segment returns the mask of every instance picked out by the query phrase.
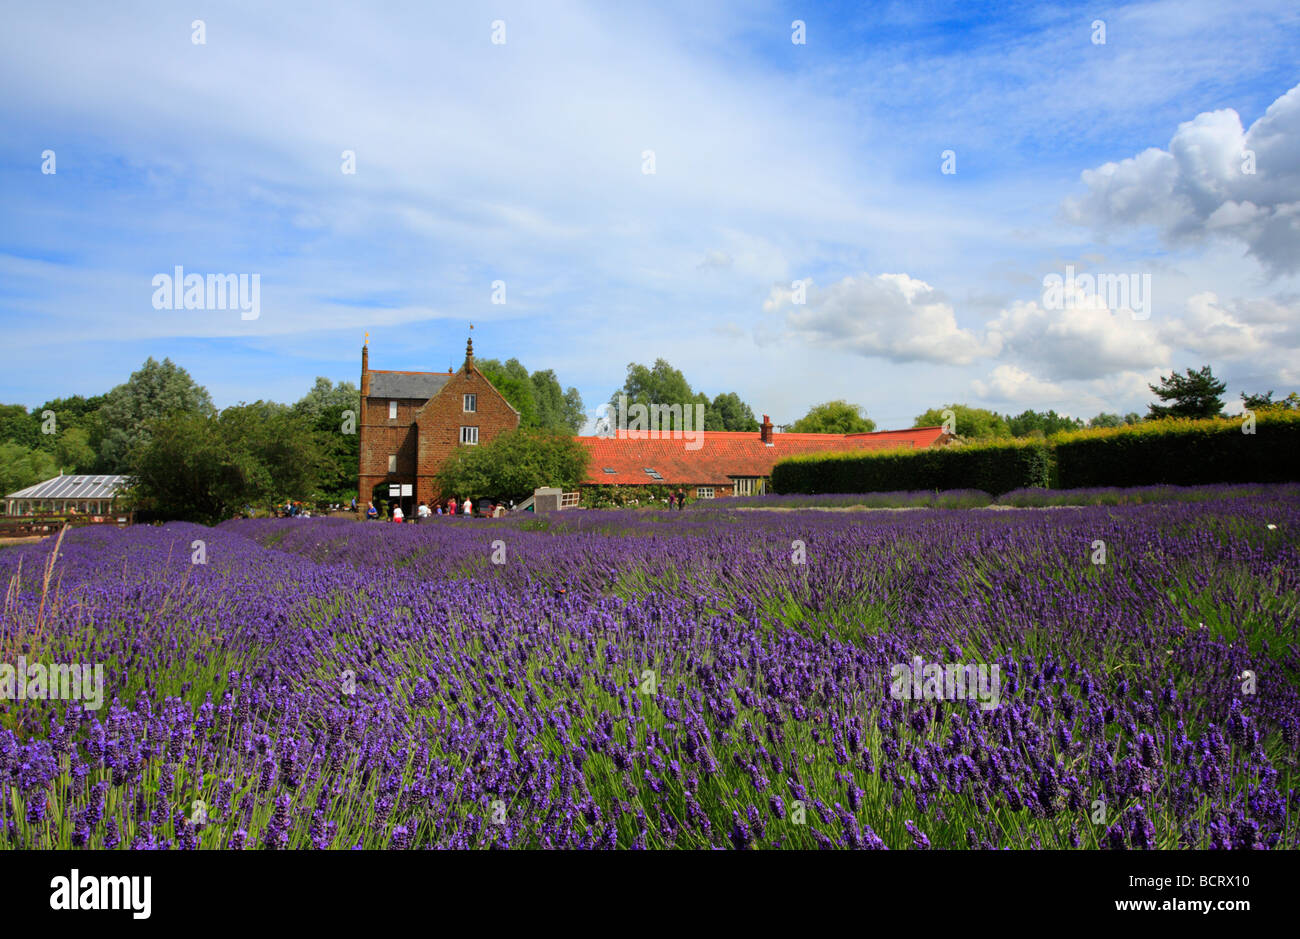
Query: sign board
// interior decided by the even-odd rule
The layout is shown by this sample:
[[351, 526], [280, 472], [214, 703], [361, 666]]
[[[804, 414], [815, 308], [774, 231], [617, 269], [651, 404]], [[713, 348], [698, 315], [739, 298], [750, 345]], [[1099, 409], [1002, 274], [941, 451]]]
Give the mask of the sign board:
[[405, 497], [413, 495], [413, 484], [401, 484], [401, 496]]
[[400, 497], [401, 493], [401, 486], [398, 484], [389, 484], [389, 497]]

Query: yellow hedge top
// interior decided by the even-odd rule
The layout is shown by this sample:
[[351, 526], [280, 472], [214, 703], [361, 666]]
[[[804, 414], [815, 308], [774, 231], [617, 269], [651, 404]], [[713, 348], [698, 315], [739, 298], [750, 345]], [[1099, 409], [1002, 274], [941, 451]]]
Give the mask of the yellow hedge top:
[[817, 452], [812, 452], [785, 457], [778, 461], [777, 465], [791, 463], [871, 459], [885, 457], [912, 456], [939, 450], [958, 449], [965, 451], [977, 450], [1018, 449], [1030, 447], [1042, 447], [1046, 445], [1042, 438], [997, 438], [970, 442], [955, 443], [944, 447], [917, 449], [898, 447], [874, 450], [860, 450]]
[[[1230, 417], [1202, 419], [1166, 419], [1146, 421], [1136, 424], [1113, 428], [1085, 429], [1059, 432], [1048, 439], [1052, 445], [1088, 440], [1151, 435], [1230, 432], [1240, 432], [1243, 425], [1244, 415]], [[1287, 425], [1300, 423], [1300, 410], [1261, 409], [1255, 412], [1256, 425]]]

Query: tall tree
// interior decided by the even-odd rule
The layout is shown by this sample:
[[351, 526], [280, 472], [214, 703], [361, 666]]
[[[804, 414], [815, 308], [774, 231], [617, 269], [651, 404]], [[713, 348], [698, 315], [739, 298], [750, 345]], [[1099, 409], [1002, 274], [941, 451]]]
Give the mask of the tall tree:
[[576, 434], [580, 432], [586, 420], [583, 400], [576, 387], [570, 386], [564, 393], [564, 424], [571, 434]]
[[614, 409], [618, 408], [620, 395], [625, 395], [629, 406], [633, 404], [670, 406], [674, 404], [686, 405], [695, 403], [696, 395], [680, 370], [672, 367], [666, 360], [659, 357], [651, 368], [637, 363], [629, 363], [624, 385], [611, 396], [610, 402]]
[[932, 408], [915, 417], [915, 426], [942, 426], [945, 422], [944, 410], [952, 410], [955, 421], [954, 434], [969, 439], [986, 439], [1007, 438], [1011, 436], [1011, 431], [1005, 419], [995, 412], [962, 404], [953, 404], [940, 408]]
[[610, 405], [617, 413], [620, 395], [626, 396], [628, 407], [634, 404], [667, 406], [680, 405], [684, 408], [698, 404], [704, 406], [704, 429], [711, 431], [740, 430], [758, 430], [758, 424], [751, 409], [734, 392], [720, 393], [711, 402], [705, 393], [694, 391], [682, 372], [660, 357], [651, 367], [636, 363], [629, 363], [624, 385], [610, 396]]
[[1221, 396], [1226, 390], [1226, 384], [1212, 376], [1211, 366], [1207, 365], [1197, 371], [1188, 368], [1185, 375], [1179, 375], [1176, 371], [1161, 379], [1160, 384], [1148, 386], [1164, 404], [1152, 403], [1149, 407], [1148, 418], [1207, 418], [1220, 416], [1223, 404]]
[[741, 400], [735, 392], [717, 394], [709, 406], [708, 414], [717, 414], [722, 425], [719, 429], [726, 431], [758, 431], [760, 426], [750, 406]]
[[520, 414], [520, 427], [536, 427], [538, 419], [538, 410], [534, 387], [528, 370], [516, 359], [512, 358], [503, 363], [498, 360], [490, 359], [476, 359], [476, 367]]
[[822, 433], [831, 434], [868, 433], [875, 430], [875, 422], [865, 416], [861, 407], [842, 400], [835, 400], [813, 406], [807, 413], [788, 427], [788, 433]]
[[264, 505], [286, 499], [308, 499], [314, 492], [319, 458], [312, 435], [300, 417], [284, 406], [257, 402], [225, 409], [218, 415], [181, 410], [153, 422], [142, 442], [131, 450], [132, 487], [129, 496], [136, 506], [159, 518], [211, 523], [237, 515], [245, 504]]
[[359, 391], [356, 385], [349, 381], [341, 381], [336, 384], [326, 377], [317, 377], [311, 389], [293, 405], [294, 411], [306, 417], [313, 424], [319, 423], [324, 414], [339, 411], [350, 410], [359, 417], [360, 399]]
[[209, 416], [216, 414], [212, 400], [206, 389], [194, 382], [189, 373], [165, 358], [161, 364], [151, 357], [127, 381], [111, 390], [99, 412], [100, 418], [98, 448], [101, 469], [107, 473], [122, 473], [130, 462], [132, 450], [147, 442], [152, 422], [177, 414], [190, 413]]

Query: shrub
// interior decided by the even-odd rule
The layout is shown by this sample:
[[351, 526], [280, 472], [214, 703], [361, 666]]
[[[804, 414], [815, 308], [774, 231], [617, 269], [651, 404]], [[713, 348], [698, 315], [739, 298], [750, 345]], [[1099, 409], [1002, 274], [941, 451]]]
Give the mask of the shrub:
[[1121, 428], [1068, 432], [1050, 438], [1055, 452], [1058, 485], [1062, 488], [1117, 486], [1180, 485], [1282, 482], [1297, 479], [1296, 455], [1300, 453], [1300, 413], [1285, 411], [1261, 411], [1256, 417], [1253, 434], [1244, 432], [1244, 419], [1170, 420], [1152, 421]]
[[772, 487], [778, 493], [813, 493], [884, 492], [922, 489], [937, 490], [978, 489], [994, 495], [1025, 487], [1046, 487], [1049, 483], [1051, 468], [1050, 452], [1045, 442], [1036, 440], [1001, 440], [994, 442], [958, 445], [920, 450], [807, 454], [779, 462], [772, 471]]

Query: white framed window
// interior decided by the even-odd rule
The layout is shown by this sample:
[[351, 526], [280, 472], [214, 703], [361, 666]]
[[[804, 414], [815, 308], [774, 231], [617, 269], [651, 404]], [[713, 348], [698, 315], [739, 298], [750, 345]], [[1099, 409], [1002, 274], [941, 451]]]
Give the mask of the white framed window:
[[476, 426], [461, 426], [460, 442], [463, 444], [478, 445], [478, 434], [479, 428]]
[[714, 487], [697, 487], [697, 498], [704, 499], [713, 499], [715, 496], [715, 492]]
[[388, 473], [397, 473], [397, 454], [390, 454], [388, 457]]
[[733, 494], [739, 496], [746, 496], [750, 495], [763, 494], [765, 489], [764, 484], [764, 479], [760, 477], [735, 477], [733, 485]]
[[396, 420], [398, 415], [398, 402], [395, 400], [389, 400], [389, 411], [388, 416], [389, 420]]
[[468, 393], [463, 395], [463, 412], [468, 413], [476, 413], [477, 409], [477, 395], [473, 393]]

